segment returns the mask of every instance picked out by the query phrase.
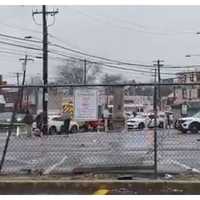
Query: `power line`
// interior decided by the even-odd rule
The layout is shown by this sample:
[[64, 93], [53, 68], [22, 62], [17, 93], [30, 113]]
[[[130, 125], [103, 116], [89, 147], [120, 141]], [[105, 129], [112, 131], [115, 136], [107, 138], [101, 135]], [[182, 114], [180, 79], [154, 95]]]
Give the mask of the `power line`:
[[[151, 68], [154, 67], [150, 65], [146, 65], [133, 63], [124, 62], [112, 59], [99, 56], [92, 55], [78, 50], [76, 50], [59, 45], [50, 43], [51, 46], [55, 46], [63, 49], [66, 50], [70, 51], [74, 53], [78, 53], [82, 55], [86, 55], [91, 57], [100, 59], [112, 62], [116, 62], [114, 63], [118, 65], [123, 65], [138, 66]], [[24, 44], [26, 45], [26, 43], [24, 43], [21, 46], [22, 43], [18, 44], [6, 42], [4, 41], [0, 41], [0, 43], [12, 46], [24, 48], [34, 50], [40, 50], [41, 52], [41, 49], [37, 47], [30, 46], [24, 46]], [[29, 42], [30, 41], [25, 39], [24, 38], [20, 38], [18, 37], [0, 33], [0, 37], [1, 36], [8, 38], [12, 38], [13, 41], [13, 39], [22, 40], [28, 42]], [[192, 68], [196, 66], [166, 66], [165, 68], [177, 69], [190, 67]], [[51, 51], [49, 50], [50, 53], [56, 54], [61, 56], [65, 56], [65, 57], [67, 56], [63, 54], [58, 52], [59, 51], [51, 50]], [[132, 71], [135, 71], [145, 73], [150, 73], [144, 70], [139, 70], [135, 69]], [[30, 42], [35, 42], [40, 43], [40, 41], [35, 40], [31, 40]], [[99, 62], [99, 63], [104, 65], [107, 64], [111, 64], [109, 63], [105, 63]], [[165, 74], [172, 75], [172, 73], [164, 73], [164, 72], [161, 74]], [[15, 54], [13, 53], [9, 52], [11, 53], [9, 54]], [[6, 53], [10, 53], [8, 52], [3, 52]], [[78, 58], [79, 60], [82, 58]], [[68, 55], [67, 57], [69, 57]]]
[[8, 51], [4, 51], [0, 50], [0, 53], [11, 55], [20, 56], [25, 54], [12, 52]]
[[24, 38], [16, 37], [18, 36], [13, 36], [6, 34], [4, 34], [0, 33], [0, 36], [8, 38], [13, 39], [24, 41], [28, 42], [41, 43], [42, 43], [42, 41], [29, 39], [28, 40]]
[[23, 46], [29, 45], [31, 47], [37, 48], [41, 48], [41, 45], [31, 44], [26, 41], [19, 41], [15, 39], [7, 38], [0, 38], [5, 42], [9, 42], [13, 44], [20, 45], [25, 45]]
[[[119, 21], [115, 20], [113, 21], [110, 17], [102, 18], [102, 16], [94, 15], [90, 15], [86, 13], [79, 10], [75, 9], [77, 12], [78, 13], [92, 20], [96, 20], [94, 21], [96, 22], [100, 21], [101, 23], [103, 22], [108, 23], [118, 28], [123, 29], [130, 30], [134, 30], [136, 32], [148, 34], [152, 35], [161, 36], [173, 36], [173, 35], [166, 32], [167, 31], [163, 32], [147, 31], [141, 29], [137, 29], [139, 28], [134, 26], [129, 26], [122, 24], [124, 25], [122, 25], [115, 23]], [[195, 30], [194, 32], [190, 31], [192, 32], [181, 32], [185, 34], [185, 33], [190, 34], [188, 33], [192, 34], [193, 33], [194, 35]], [[179, 34], [181, 33], [177, 33], [177, 35]], [[173, 34], [175, 34], [174, 32]]]
[[[113, 65], [102, 62], [93, 61], [87, 60], [88, 63], [91, 63], [107, 67], [115, 69], [123, 70], [128, 71], [137, 72], [142, 73], [153, 74], [153, 72], [144, 70], [134, 69], [124, 67], [120, 66]], [[82, 61], [85, 59], [82, 59], [74, 57], [63, 55], [66, 57], [71, 59], [64, 59], [67, 61]], [[162, 72], [161, 74], [168, 75], [176, 75], [173, 73], [166, 73]], [[57, 55], [61, 55], [63, 54], [59, 54]]]
[[[151, 75], [151, 72], [143, 70], [134, 69], [130, 69], [122, 67], [118, 67], [118, 66], [111, 65], [101, 62], [89, 61], [92, 63], [100, 64], [106, 66], [117, 69], [126, 70], [137, 72], [144, 73], [148, 73], [148, 74], [150, 73]], [[7, 44], [5, 45], [10, 45], [12, 46], [25, 48], [33, 50], [42, 50], [37, 48], [25, 46], [14, 44], [13, 44], [6, 42], [0, 41], [0, 43]], [[82, 59], [69, 56], [67, 56], [65, 55], [51, 50], [51, 51], [49, 50], [50, 53], [62, 56], [69, 58], [78, 59], [78, 60], [82, 60]], [[162, 72], [162, 74], [173, 75], [175, 74], [172, 73], [166, 73]], [[10, 54], [12, 54], [11, 51]]]
[[[122, 64], [125, 65], [138, 66], [151, 68], [154, 66], [148, 65], [137, 63], [132, 63], [120, 61], [112, 59], [99, 56], [97, 56], [83, 52], [84, 51], [76, 50], [71, 48], [65, 47], [61, 45], [50, 43], [48, 43], [52, 46], [55, 46], [71, 52], [76, 53], [87, 56], [94, 57], [100, 59], [106, 60], [112, 62], [114, 62], [120, 65]], [[0, 36], [8, 38], [13, 39], [19, 40], [27, 42], [41, 43], [42, 42], [38, 40], [34, 40], [22, 38], [16, 36], [5, 34], [0, 33]], [[181, 66], [165, 65], [165, 68], [176, 69], [186, 68], [191, 67], [189, 68], [198, 67], [198, 65], [192, 66]], [[51, 37], [59, 39], [56, 37], [51, 34], [50, 33]], [[38, 48], [40, 47], [36, 46], [34, 47]], [[17, 41], [13, 40], [15, 41], [13, 42], [19, 42]], [[25, 44], [26, 46], [26, 43], [23, 43], [23, 45]]]
[[[50, 43], [50, 46], [54, 46], [71, 52], [86, 56], [94, 58], [108, 61], [120, 65], [137, 66], [139, 66], [145, 68], [152, 68], [153, 70], [153, 66], [151, 65], [136, 63], [126, 62], [113, 59], [100, 56], [93, 55], [79, 50], [77, 50], [61, 45]], [[175, 69], [188, 68], [188, 67], [192, 68], [195, 66], [177, 66], [169, 65], [165, 65], [165, 68]]]
[[0, 50], [2, 53], [6, 53], [12, 55], [16, 55], [14, 54], [18, 55], [16, 54], [22, 55], [29, 54], [29, 58], [31, 55], [32, 57], [37, 56], [37, 57], [41, 56], [41, 54], [33, 52], [30, 50], [31, 51], [27, 50], [29, 51], [25, 51], [15, 48], [5, 48], [5, 47], [0, 45], [0, 49], [2, 50]]
[[110, 16], [105, 16], [101, 14], [101, 18], [102, 17], [107, 19], [108, 18], [118, 22], [119, 21], [125, 22], [129, 24], [137, 27], [141, 29], [144, 29], [145, 32], [145, 29], [151, 30], [149, 29], [155, 29], [153, 30], [157, 29], [164, 30], [162, 32], [165, 33], [167, 32], [169, 34], [189, 34], [193, 33], [194, 35], [194, 31], [186, 31], [184, 30], [179, 32], [172, 30], [173, 31], [166, 30], [161, 29], [163, 28], [159, 27], [156, 27], [158, 26], [154, 27], [145, 25], [132, 21], [132, 20], [130, 21], [126, 19], [118, 18], [113, 18]]
[[98, 59], [104, 60], [112, 62], [119, 64], [128, 65], [135, 66], [150, 67], [152, 68], [154, 66], [150, 65], [146, 65], [135, 63], [124, 62], [122, 61], [112, 59], [103, 57], [90, 54], [86, 53], [82, 51], [73, 49], [66, 47], [65, 47], [61, 45], [51, 43], [48, 45], [53, 46], [69, 51], [70, 51], [74, 53], [80, 54], [85, 56], [92, 57]]
[[[145, 73], [152, 74], [152, 72], [144, 70], [135, 69], [127, 68], [120, 66], [113, 65], [102, 62], [87, 60], [90, 63], [98, 64], [104, 66], [106, 66], [112, 68], [124, 70], [136, 72]], [[73, 60], [77, 60], [82, 61], [85, 59], [69, 56], [58, 53], [54, 53], [56, 52], [48, 51], [51, 53], [62, 56], [72, 59]], [[176, 75], [173, 73], [167, 73], [163, 72], [160, 74], [169, 75]]]
[[0, 41], [1, 44], [4, 44], [17, 47], [28, 49], [35, 50], [39, 51], [37, 50], [42, 51], [42, 49], [40, 48], [38, 48], [27, 46], [16, 44], [11, 43], [3, 41]]
[[[49, 43], [49, 45], [57, 47], [70, 51], [74, 53], [79, 53], [79, 54], [88, 56], [93, 57], [100, 59], [103, 59], [108, 61], [117, 62], [120, 64], [124, 64], [138, 66], [146, 66], [148, 65], [136, 64], [130, 63], [118, 61], [112, 59], [100, 57], [101, 56], [96, 56], [82, 52], [83, 51], [76, 50], [69, 48], [56, 44]], [[27, 42], [30, 42], [41, 43], [41, 41], [35, 40], [27, 40], [27, 39], [14, 36], [8, 35], [9, 34], [4, 34], [0, 33], [0, 36], [13, 39], [20, 40]], [[26, 43], [23, 43], [23, 45], [26, 45]], [[34, 47], [38, 48], [40, 47], [36, 46]], [[149, 66], [147, 67], [151, 67], [153, 66]], [[17, 42], [16, 40], [15, 42]]]

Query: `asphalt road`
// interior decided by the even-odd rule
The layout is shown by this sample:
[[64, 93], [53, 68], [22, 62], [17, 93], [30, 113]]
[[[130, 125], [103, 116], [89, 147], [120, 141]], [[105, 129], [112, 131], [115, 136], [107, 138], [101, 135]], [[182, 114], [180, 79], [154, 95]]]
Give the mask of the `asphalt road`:
[[[154, 164], [154, 135], [153, 130], [145, 130], [141, 131], [132, 131], [120, 133], [79, 133], [68, 136], [60, 135], [28, 138], [24, 135], [20, 137], [13, 135], [10, 140], [3, 169], [3, 172], [8, 173], [21, 173], [27, 169], [37, 170], [38, 169], [42, 169], [45, 174], [60, 172], [70, 172], [75, 169], [80, 168], [110, 167], [139, 166], [150, 166]], [[170, 130], [159, 130], [157, 135], [158, 147], [158, 170], [161, 172], [180, 172], [192, 170], [200, 174], [200, 163], [199, 159], [200, 155], [200, 142], [196, 141], [200, 138], [200, 134], [181, 134], [172, 129]], [[1, 133], [0, 138], [0, 151], [2, 155], [7, 134]]]

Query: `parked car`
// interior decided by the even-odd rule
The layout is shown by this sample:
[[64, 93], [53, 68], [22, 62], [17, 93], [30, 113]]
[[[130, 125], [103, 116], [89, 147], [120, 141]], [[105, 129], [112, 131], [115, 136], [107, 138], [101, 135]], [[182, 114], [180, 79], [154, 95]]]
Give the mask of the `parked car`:
[[138, 117], [134, 117], [136, 118], [131, 118], [127, 120], [127, 126], [128, 130], [133, 129], [139, 129], [141, 130], [145, 128], [147, 123], [146, 118]]
[[176, 128], [182, 132], [183, 133], [187, 133], [189, 131], [192, 133], [198, 133], [200, 129], [200, 112], [197, 113], [191, 117], [189, 117], [179, 118], [176, 123]]
[[[54, 135], [52, 134], [62, 133], [64, 130], [64, 121], [62, 117], [60, 116], [62, 115], [52, 115], [48, 116], [48, 126], [49, 134]], [[69, 131], [71, 133], [75, 133], [79, 131], [79, 127], [78, 123], [72, 120], [70, 120]], [[36, 122], [34, 122], [33, 125], [33, 129], [37, 128], [36, 127]]]
[[[154, 126], [154, 113], [140, 113], [135, 117], [129, 118], [127, 121], [127, 127], [129, 130], [132, 129], [139, 129], [141, 130], [145, 128], [153, 128]], [[157, 121], [157, 127], [162, 128], [164, 128], [165, 121], [165, 117], [164, 113], [159, 112], [158, 114]]]

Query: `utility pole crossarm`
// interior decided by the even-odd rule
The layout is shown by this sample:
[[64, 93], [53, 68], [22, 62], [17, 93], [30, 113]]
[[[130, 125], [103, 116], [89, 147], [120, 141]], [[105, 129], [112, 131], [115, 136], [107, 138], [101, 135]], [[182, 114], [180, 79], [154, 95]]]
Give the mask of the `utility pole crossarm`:
[[[46, 11], [46, 15], [56, 16], [54, 15], [58, 14], [59, 10], [58, 12], [58, 8], [57, 10], [53, 11], [55, 10], [51, 11]], [[33, 11], [32, 14], [33, 15], [40, 14], [44, 13], [41, 11], [35, 10], [37, 11]]]

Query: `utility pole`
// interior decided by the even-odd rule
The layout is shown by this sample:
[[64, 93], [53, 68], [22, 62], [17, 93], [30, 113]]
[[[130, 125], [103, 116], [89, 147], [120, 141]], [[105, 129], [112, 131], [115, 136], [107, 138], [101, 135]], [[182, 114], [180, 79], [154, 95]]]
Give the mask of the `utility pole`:
[[[21, 58], [18, 60], [23, 61], [22, 65], [23, 77], [22, 82], [22, 86], [23, 86], [24, 86], [26, 77], [26, 70], [27, 62], [30, 61], [35, 61], [31, 58], [28, 58], [28, 55], [25, 55], [25, 58]], [[22, 111], [22, 107], [23, 97], [23, 92], [24, 88], [22, 87], [21, 89], [20, 96], [20, 103], [19, 107], [20, 111]]]
[[157, 70], [155, 67], [155, 71], [154, 84], [155, 82], [154, 91], [153, 103], [154, 117], [154, 175], [156, 179], [157, 177], [157, 88], [156, 84], [157, 80]]
[[46, 16], [49, 15], [56, 17], [55, 16], [58, 12], [58, 10], [54, 11], [46, 11], [46, 7], [44, 4], [42, 7], [42, 11], [37, 11], [37, 10], [32, 13], [33, 17], [37, 14], [42, 14], [42, 21], [43, 39], [43, 85], [44, 83], [43, 92], [43, 134], [48, 134], [48, 89], [46, 86], [48, 83], [48, 29]]
[[157, 61], [153, 61], [157, 63], [153, 66], [157, 66], [158, 80], [158, 101], [159, 105], [158, 103], [159, 107], [160, 112], [161, 110], [161, 95], [160, 88], [161, 78], [160, 67], [161, 67], [164, 65], [160, 63], [165, 61], [161, 60], [158, 59]]
[[157, 81], [157, 69], [155, 67], [154, 72], [154, 83], [158, 82]]
[[19, 86], [19, 72], [16, 73], [17, 79], [17, 86]]
[[13, 73], [16, 75], [17, 86], [19, 86], [20, 82], [20, 75], [24, 74], [23, 73], [17, 72]]
[[83, 84], [86, 85], [87, 83], [87, 61], [88, 60], [84, 59], [84, 64], [83, 77]]

